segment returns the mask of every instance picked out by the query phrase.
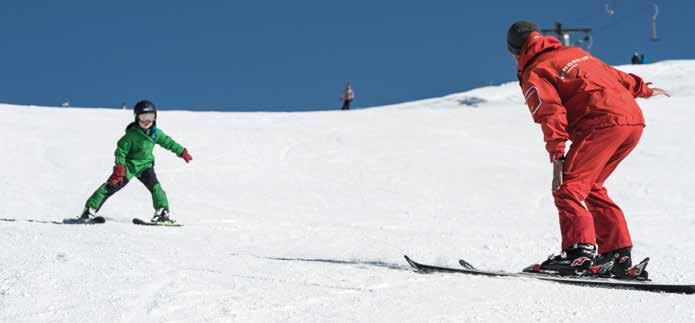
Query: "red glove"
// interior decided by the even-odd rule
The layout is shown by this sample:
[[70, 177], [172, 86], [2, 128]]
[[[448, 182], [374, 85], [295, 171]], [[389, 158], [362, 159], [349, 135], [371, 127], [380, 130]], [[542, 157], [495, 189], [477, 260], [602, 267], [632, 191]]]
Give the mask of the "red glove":
[[123, 182], [126, 171], [126, 169], [124, 165], [118, 165], [118, 164], [113, 167], [113, 171], [111, 175], [107, 181], [107, 184], [112, 187], [117, 185]]
[[184, 149], [182, 153], [179, 157], [180, 157], [185, 160], [186, 163], [189, 163], [192, 159], [191, 155], [188, 153], [187, 149]]

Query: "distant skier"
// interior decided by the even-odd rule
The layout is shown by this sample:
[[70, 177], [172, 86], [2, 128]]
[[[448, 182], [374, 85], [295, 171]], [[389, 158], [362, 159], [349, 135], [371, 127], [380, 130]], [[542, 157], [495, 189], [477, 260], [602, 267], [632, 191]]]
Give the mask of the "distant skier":
[[342, 101], [343, 99], [343, 104], [341, 110], [349, 110], [351, 106], [351, 104], [354, 98], [354, 92], [349, 82], [348, 81], [341, 97]]
[[644, 55], [637, 52], [634, 52], [631, 59], [631, 63], [634, 65], [644, 64], [643, 63]]
[[165, 192], [162, 188], [155, 174], [153, 150], [155, 144], [173, 152], [187, 163], [193, 160], [186, 148], [182, 147], [158, 128], [156, 123], [157, 113], [155, 105], [151, 101], [144, 100], [137, 103], [134, 108], [135, 121], [126, 126], [125, 135], [121, 137], [117, 144], [117, 148], [115, 152], [115, 165], [112, 173], [106, 182], [97, 189], [88, 199], [84, 210], [80, 217], [81, 220], [88, 220], [94, 218], [107, 199], [126, 185], [132, 177], [135, 177], [146, 186], [151, 193], [155, 213], [151, 221], [156, 222], [174, 223], [169, 211], [169, 204]]
[[[552, 190], [559, 217], [562, 240], [562, 253], [543, 262], [534, 269], [567, 274], [580, 274], [599, 266], [618, 278], [629, 276], [625, 269], [630, 268], [632, 242], [623, 212], [609, 197], [603, 184], [618, 165], [635, 147], [639, 141], [645, 124], [641, 110], [634, 98], [639, 97], [645, 98], [662, 94], [669, 96], [664, 90], [650, 87], [639, 76], [618, 71], [578, 47], [563, 47], [557, 39], [540, 34], [537, 24], [527, 21], [518, 21], [509, 28], [507, 36], [508, 49], [517, 60], [517, 73], [524, 98], [534, 121], [541, 125], [553, 170]], [[566, 140], [572, 140], [572, 145], [565, 156]]]

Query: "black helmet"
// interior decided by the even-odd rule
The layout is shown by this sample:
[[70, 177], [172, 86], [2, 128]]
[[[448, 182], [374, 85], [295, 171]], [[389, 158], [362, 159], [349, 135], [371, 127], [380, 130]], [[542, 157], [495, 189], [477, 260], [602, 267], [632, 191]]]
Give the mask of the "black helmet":
[[540, 31], [538, 25], [530, 21], [523, 20], [517, 22], [510, 26], [507, 35], [507, 45], [509, 52], [513, 54], [518, 56], [527, 40], [530, 33], [535, 31], [538, 32]]
[[150, 101], [146, 100], [142, 100], [142, 101], [137, 102], [135, 106], [134, 107], [134, 113], [136, 116], [140, 114], [147, 113], [155, 113], [155, 115], [157, 111], [155, 105]]

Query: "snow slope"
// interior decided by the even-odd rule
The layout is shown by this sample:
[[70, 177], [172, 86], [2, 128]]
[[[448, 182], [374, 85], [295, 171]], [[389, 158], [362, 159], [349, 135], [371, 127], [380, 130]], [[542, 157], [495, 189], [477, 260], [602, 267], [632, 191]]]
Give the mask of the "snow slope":
[[[131, 217], [151, 217], [151, 200], [145, 187], [135, 180], [108, 201], [100, 213], [110, 221], [98, 226], [57, 225], [49, 222], [78, 215], [87, 197], [110, 175], [115, 143], [133, 117], [129, 111], [0, 105], [0, 322], [358, 322], [443, 321], [470, 322], [581, 322], [596, 320], [630, 322], [695, 322], [694, 297], [559, 285], [547, 282], [450, 275], [419, 275], [411, 272], [401, 256], [405, 253], [420, 261], [455, 267], [459, 256], [482, 268], [516, 270], [559, 249], [558, 221], [550, 192], [551, 173], [538, 125], [533, 124], [515, 83], [432, 99], [364, 110], [291, 113], [160, 112], [158, 126], [190, 150], [195, 160], [189, 165], [158, 147], [156, 171], [171, 202], [174, 216], [186, 226], [179, 228], [141, 227], [130, 224]], [[651, 256], [650, 273], [655, 281], [666, 283], [694, 283], [695, 218], [692, 132], [695, 61], [669, 61], [651, 65], [620, 67], [672, 91], [673, 97], [640, 100], [648, 125], [640, 145], [610, 179], [606, 186], [628, 215], [637, 257]]]

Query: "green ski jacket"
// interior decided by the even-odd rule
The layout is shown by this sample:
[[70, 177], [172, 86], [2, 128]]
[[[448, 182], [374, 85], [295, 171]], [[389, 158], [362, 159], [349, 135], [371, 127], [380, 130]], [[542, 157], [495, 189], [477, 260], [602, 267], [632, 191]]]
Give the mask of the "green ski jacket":
[[153, 153], [154, 145], [156, 144], [180, 156], [185, 148], [178, 144], [154, 124], [150, 130], [149, 136], [146, 131], [138, 126], [135, 121], [126, 127], [125, 134], [117, 143], [117, 148], [115, 152], [115, 164], [126, 165], [126, 177], [129, 181], [133, 176], [139, 176], [143, 170], [154, 166], [154, 157]]

